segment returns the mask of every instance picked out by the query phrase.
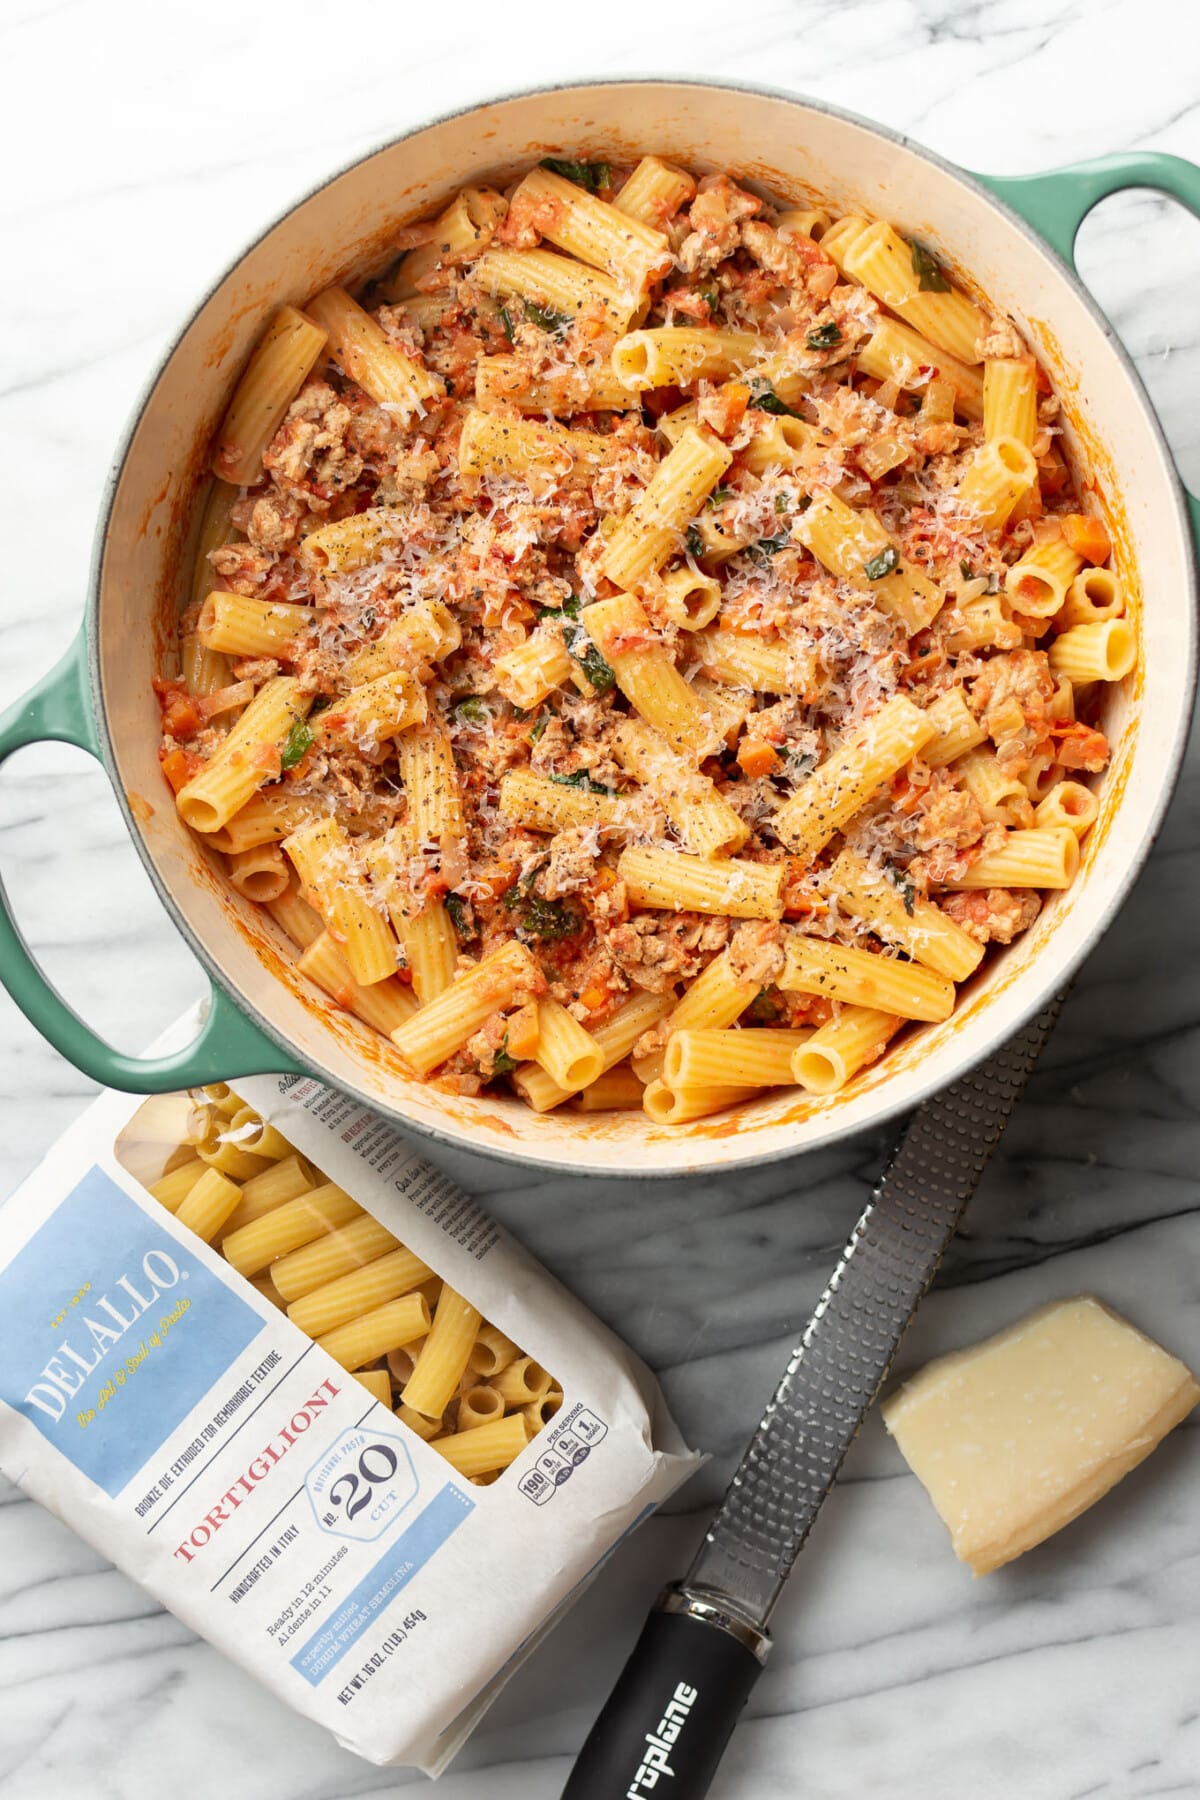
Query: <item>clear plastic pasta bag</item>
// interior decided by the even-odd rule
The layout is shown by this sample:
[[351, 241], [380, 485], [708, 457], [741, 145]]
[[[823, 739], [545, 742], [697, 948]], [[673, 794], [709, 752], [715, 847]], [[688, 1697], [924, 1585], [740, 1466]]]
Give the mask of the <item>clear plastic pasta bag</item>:
[[101, 1095], [0, 1213], [0, 1468], [184, 1620], [295, 1708], [372, 1762], [442, 1769], [508, 1678], [619, 1539], [695, 1467], [646, 1368], [458, 1189], [380, 1118], [309, 1078], [260, 1077], [147, 1100]]

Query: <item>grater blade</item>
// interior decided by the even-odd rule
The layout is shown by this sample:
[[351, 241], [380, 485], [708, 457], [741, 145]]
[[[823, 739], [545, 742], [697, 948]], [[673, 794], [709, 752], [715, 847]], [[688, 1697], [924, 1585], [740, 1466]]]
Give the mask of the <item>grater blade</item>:
[[716, 1598], [755, 1627], [764, 1626], [866, 1412], [883, 1382], [900, 1340], [933, 1276], [1066, 998], [1060, 994], [986, 1063], [919, 1107], [905, 1130], [792, 1357], [681, 1587], [688, 1596]]

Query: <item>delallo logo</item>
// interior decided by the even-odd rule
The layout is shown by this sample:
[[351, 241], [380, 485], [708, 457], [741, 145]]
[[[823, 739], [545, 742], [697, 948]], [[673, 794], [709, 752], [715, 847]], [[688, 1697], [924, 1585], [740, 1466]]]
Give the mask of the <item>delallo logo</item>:
[[140, 1205], [103, 1168], [91, 1168], [0, 1273], [0, 1400], [18, 1413], [81, 1472], [113, 1497], [120, 1492], [216, 1384], [232, 1371], [238, 1357], [264, 1329], [262, 1317], [239, 1293], [240, 1277], [214, 1264], [210, 1252], [175, 1229], [171, 1218], [150, 1200]]
[[670, 1765], [669, 1757], [673, 1745], [678, 1741], [698, 1697], [698, 1690], [683, 1682], [676, 1685], [674, 1692], [655, 1731], [645, 1734], [642, 1760], [626, 1793], [625, 1800], [643, 1800], [658, 1784], [660, 1777], [674, 1778], [675, 1771]]
[[142, 1258], [137, 1285], [127, 1272], [116, 1279], [112, 1289], [115, 1299], [108, 1293], [83, 1302], [90, 1308], [78, 1318], [75, 1343], [66, 1338], [39, 1372], [41, 1379], [29, 1386], [24, 1400], [57, 1423], [64, 1417], [68, 1401], [78, 1395], [87, 1381], [161, 1295], [180, 1283], [180, 1269], [174, 1259], [164, 1251], [148, 1251]]

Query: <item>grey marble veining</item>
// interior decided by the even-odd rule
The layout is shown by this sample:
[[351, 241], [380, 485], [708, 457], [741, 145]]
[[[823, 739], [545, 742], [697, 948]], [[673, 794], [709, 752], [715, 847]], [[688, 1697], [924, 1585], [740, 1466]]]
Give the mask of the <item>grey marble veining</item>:
[[[589, 45], [578, 9], [374, 9], [358, 55], [350, 18], [299, 0], [285, 13], [214, 0], [201, 17], [130, 0], [106, 6], [18, 0], [0, 14], [6, 84], [0, 217], [8, 278], [0, 289], [0, 440], [7, 554], [0, 594], [0, 704], [22, 691], [66, 645], [80, 612], [94, 512], [119, 426], [174, 325], [215, 270], [296, 192], [406, 122], [495, 90], [564, 75], [687, 69], [775, 83], [876, 117], [970, 167], [1018, 173], [1137, 145], [1200, 157], [1199, 27], [1171, 0], [1120, 5], [1082, 0], [751, 0], [664, 10], [613, 0]], [[1087, 1517], [1017, 1565], [977, 1583], [955, 1563], [929, 1506], [874, 1419], [861, 1434], [777, 1617], [777, 1648], [713, 1792], [718, 1798], [887, 1800], [1114, 1800], [1200, 1793], [1200, 1426], [1195, 1419]], [[654, 1185], [542, 1178], [446, 1152], [438, 1158], [654, 1365], [684, 1429], [713, 1459], [664, 1515], [649, 1522], [510, 1688], [439, 1788], [447, 1800], [550, 1800], [659, 1583], [682, 1568], [887, 1150], [882, 1133], [785, 1165], [716, 1180]], [[1153, 857], [1116, 924], [1083, 970], [1062, 1021], [902, 1355], [908, 1367], [1061, 1294], [1092, 1288], [1200, 1366], [1200, 961], [1194, 924], [1200, 887], [1200, 770], [1195, 749]], [[0, 1483], [0, 1800], [175, 1799], [339, 1800], [393, 1792], [412, 1778], [364, 1766], [264, 1694], [45, 1514]], [[38, 956], [88, 1019], [134, 1049], [202, 990], [197, 970], [157, 908], [101, 774], [74, 752], [28, 751], [0, 779], [0, 862]], [[1200, 489], [1200, 228], [1160, 197], [1131, 193], [1098, 208], [1080, 233], [1079, 266], [1137, 360], [1185, 472]], [[0, 1192], [7, 1193], [86, 1100], [90, 1087], [0, 1001]]]

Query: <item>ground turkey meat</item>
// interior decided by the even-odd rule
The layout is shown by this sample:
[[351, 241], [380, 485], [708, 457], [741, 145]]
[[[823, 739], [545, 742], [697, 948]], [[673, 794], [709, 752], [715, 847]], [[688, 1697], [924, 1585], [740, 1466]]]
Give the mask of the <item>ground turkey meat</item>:
[[234, 524], [244, 530], [250, 543], [257, 548], [276, 553], [292, 551], [298, 543], [301, 524], [309, 517], [309, 508], [304, 498], [293, 493], [282, 493], [273, 489], [260, 496], [252, 496], [234, 506], [232, 516]]
[[326, 382], [310, 381], [292, 404], [263, 458], [265, 468], [273, 475], [277, 486], [284, 491], [298, 490], [309, 498], [324, 501], [357, 482], [364, 469], [363, 457], [346, 443], [354, 418], [354, 411]]
[[1105, 768], [1110, 752], [1107, 737], [1098, 729], [1077, 721], [1056, 722], [1050, 730], [1055, 744], [1056, 760], [1066, 769], [1096, 773]]
[[309, 752], [294, 784], [294, 791], [299, 795], [310, 794], [318, 803], [332, 799], [336, 811], [373, 835], [381, 835], [396, 822], [406, 806], [404, 794], [394, 783], [381, 782], [375, 765], [351, 745], [318, 739]]
[[826, 299], [839, 279], [835, 264], [812, 239], [802, 234], [782, 234], [760, 221], [751, 221], [742, 226], [742, 242], [746, 250], [761, 267], [793, 289], [805, 289], [817, 299]]
[[[973, 682], [971, 698], [974, 711], [981, 717], [996, 748], [997, 759], [1006, 774], [1020, 774], [1029, 766], [1032, 752], [1044, 742], [1051, 726], [1047, 708], [1056, 686], [1045, 652], [1022, 649], [989, 658]], [[1019, 707], [1022, 723], [1016, 726], [1010, 717]]]
[[246, 656], [232, 659], [231, 672], [237, 681], [248, 680], [258, 684], [274, 678], [279, 674], [281, 665], [277, 658], [266, 656]]
[[916, 841], [919, 849], [926, 851], [940, 845], [957, 851], [979, 841], [984, 827], [984, 819], [978, 804], [970, 794], [947, 785], [932, 786], [917, 805]]
[[612, 752], [616, 724], [607, 701], [572, 701], [562, 702], [562, 716], [549, 718], [532, 751], [531, 767], [537, 773], [549, 776], [585, 771], [589, 778], [604, 787], [619, 789], [624, 779], [622, 769]]
[[681, 244], [678, 261], [687, 273], [706, 273], [730, 256], [739, 246], [741, 222], [762, 212], [762, 202], [733, 183], [723, 175], [716, 178], [706, 178], [687, 216], [692, 229]]
[[538, 890], [545, 899], [554, 900], [584, 888], [593, 879], [599, 848], [598, 826], [590, 825], [560, 830], [551, 841], [549, 861], [538, 878]]
[[666, 993], [677, 981], [693, 979], [713, 956], [723, 949], [730, 935], [729, 921], [722, 917], [702, 917], [690, 911], [677, 914], [645, 913], [608, 929], [604, 945], [621, 974], [634, 986], [651, 992]]
[[209, 553], [209, 561], [215, 573], [225, 581], [234, 592], [250, 597], [269, 600], [293, 598], [285, 575], [274, 552], [238, 542], [219, 546]]
[[940, 902], [943, 911], [980, 944], [995, 942], [1006, 945], [1035, 921], [1042, 907], [1038, 894], [1028, 890], [1016, 892], [1001, 887], [954, 894], [943, 897]]
[[735, 928], [729, 946], [730, 971], [737, 982], [751, 984], [761, 989], [775, 982], [784, 967], [783, 933], [780, 924], [767, 921], [746, 921]]
[[995, 358], [1013, 360], [1026, 357], [1025, 347], [1015, 329], [1007, 320], [993, 317], [989, 321], [987, 330], [976, 343], [976, 356], [980, 361]]
[[494, 1077], [496, 1060], [504, 1047], [507, 1035], [508, 1023], [505, 1013], [497, 1011], [490, 1015], [480, 1030], [469, 1039], [465, 1047], [468, 1054], [475, 1062], [482, 1080], [489, 1081]]

